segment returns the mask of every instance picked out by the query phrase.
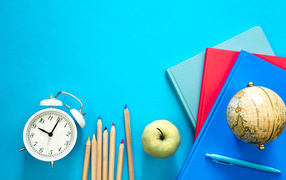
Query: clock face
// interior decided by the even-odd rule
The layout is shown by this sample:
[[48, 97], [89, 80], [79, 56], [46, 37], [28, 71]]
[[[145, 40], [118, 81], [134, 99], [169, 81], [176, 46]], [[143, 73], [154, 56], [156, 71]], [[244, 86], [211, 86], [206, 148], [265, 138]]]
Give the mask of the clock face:
[[45, 109], [38, 112], [31, 117], [27, 123], [25, 127], [23, 136], [26, 149], [28, 150], [31, 155], [38, 159], [45, 161], [54, 161], [62, 158], [68, 154], [72, 149], [74, 147], [77, 136], [76, 126], [72, 119], [68, 114], [61, 110], [52, 108], [48, 108], [50, 109]]

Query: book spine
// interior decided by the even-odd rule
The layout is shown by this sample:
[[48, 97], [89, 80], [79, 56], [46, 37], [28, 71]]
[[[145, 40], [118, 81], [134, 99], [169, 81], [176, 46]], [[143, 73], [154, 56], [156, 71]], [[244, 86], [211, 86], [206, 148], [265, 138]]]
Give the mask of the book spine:
[[208, 51], [208, 47], [206, 50], [204, 64], [202, 79], [200, 95], [199, 105], [198, 109], [196, 125], [194, 141], [195, 141], [204, 123], [204, 121], [202, 121], [202, 114], [203, 108], [204, 108], [202, 103], [204, 98], [205, 98], [204, 94], [205, 88], [205, 82], [204, 84], [205, 80], [207, 71], [206, 73], [206, 68], [207, 60], [206, 62]]
[[171, 83], [173, 86], [186, 112], [187, 113], [189, 118], [190, 118], [193, 130], [195, 130], [196, 126], [196, 121], [190, 109], [189, 108], [189, 107], [181, 90], [177, 83], [176, 79], [172, 72], [171, 68], [166, 70], [168, 76], [171, 81]]

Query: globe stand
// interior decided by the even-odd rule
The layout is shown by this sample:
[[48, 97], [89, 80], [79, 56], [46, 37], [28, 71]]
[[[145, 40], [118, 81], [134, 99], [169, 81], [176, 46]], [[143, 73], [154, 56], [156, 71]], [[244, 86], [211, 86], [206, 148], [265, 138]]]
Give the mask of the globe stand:
[[254, 85], [254, 83], [253, 82], [249, 82], [247, 85], [247, 87], [253, 87]]
[[260, 149], [258, 150], [264, 150], [265, 148], [264, 144], [261, 144], [259, 145], [256, 146]]

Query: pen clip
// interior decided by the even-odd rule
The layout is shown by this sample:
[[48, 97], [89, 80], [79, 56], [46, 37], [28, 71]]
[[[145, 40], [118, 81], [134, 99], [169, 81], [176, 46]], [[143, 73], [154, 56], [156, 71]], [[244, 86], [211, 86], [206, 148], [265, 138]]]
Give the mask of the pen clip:
[[212, 161], [216, 163], [226, 165], [233, 166], [235, 165], [230, 163], [224, 162], [217, 160], [212, 159]]

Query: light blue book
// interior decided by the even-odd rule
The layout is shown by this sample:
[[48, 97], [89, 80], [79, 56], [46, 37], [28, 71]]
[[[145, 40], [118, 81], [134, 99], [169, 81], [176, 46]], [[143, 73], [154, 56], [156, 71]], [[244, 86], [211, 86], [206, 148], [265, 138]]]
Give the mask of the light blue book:
[[[192, 124], [195, 130], [196, 125], [197, 113], [199, 105], [200, 91], [201, 87], [201, 83], [203, 71], [205, 52], [199, 54], [171, 68], [167, 70], [167, 73], [185, 109]], [[257, 26], [226, 41], [214, 47], [214, 48], [230, 50], [237, 51], [243, 50], [247, 51], [251, 53], [271, 55], [275, 55], [274, 54], [271, 47], [261, 27]]]

